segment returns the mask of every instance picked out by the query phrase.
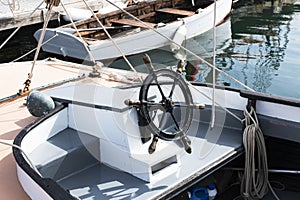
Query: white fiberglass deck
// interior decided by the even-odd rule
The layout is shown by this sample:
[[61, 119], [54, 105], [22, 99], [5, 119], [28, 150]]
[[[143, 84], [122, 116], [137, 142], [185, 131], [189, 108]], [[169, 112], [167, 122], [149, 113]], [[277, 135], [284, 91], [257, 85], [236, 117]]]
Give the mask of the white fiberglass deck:
[[[171, 195], [181, 187], [188, 183], [202, 179], [212, 172], [239, 155], [242, 145], [242, 125], [228, 115], [224, 126], [218, 126], [219, 122], [217, 120], [214, 128], [210, 128], [208, 122], [210, 118], [210, 107], [200, 112], [200, 124], [198, 128], [189, 130], [193, 133], [189, 133], [192, 144], [192, 154], [187, 154], [178, 142], [178, 147], [182, 148], [179, 154], [180, 159], [179, 167], [175, 172], [169, 173], [168, 169], [174, 167], [172, 163], [164, 168], [154, 172], [153, 175], [159, 174], [164, 178], [159, 178], [154, 181], [148, 182], [140, 179], [128, 173], [102, 163], [95, 159], [94, 164], [89, 161], [87, 165], [74, 172], [67, 175], [61, 175], [68, 169], [76, 164], [81, 165], [78, 160], [81, 155], [73, 161], [69, 159], [75, 157], [72, 153], [68, 156], [68, 164], [63, 161], [59, 161], [59, 166], [53, 178], [65, 189], [69, 191], [73, 195], [83, 199], [156, 199]], [[70, 104], [74, 104], [82, 106], [95, 107], [95, 109], [105, 109], [104, 113], [114, 112], [115, 109], [124, 114], [129, 112], [124, 103], [124, 99], [120, 98], [113, 101], [114, 93], [127, 98], [126, 94], [133, 93], [132, 89], [105, 88], [97, 86], [79, 84], [77, 88], [77, 92], [84, 91], [89, 95], [88, 91], [94, 91], [93, 95], [89, 97], [86, 95], [77, 95], [71, 83], [61, 87], [46, 92], [56, 99], [62, 100]], [[98, 135], [80, 131], [72, 130], [68, 127], [50, 139], [51, 145], [55, 145], [57, 140], [59, 144], [64, 144], [64, 148], [58, 145], [54, 148], [61, 148], [65, 150], [69, 142], [74, 141], [70, 137], [78, 137], [78, 134], [89, 135], [90, 139], [97, 141], [99, 140]], [[152, 159], [154, 155], [144, 154], [143, 159]], [[112, 121], [110, 127], [112, 133], [115, 129]], [[81, 163], [88, 158], [88, 155], [82, 157]], [[90, 119], [85, 119], [86, 123], [91, 125]], [[112, 156], [114, 156], [113, 152], [103, 152]], [[39, 146], [38, 152], [42, 152], [43, 147]], [[36, 158], [41, 156], [31, 154]], [[167, 142], [160, 140], [160, 144]], [[119, 156], [120, 161], [125, 158]], [[46, 147], [49, 142], [45, 142]], [[100, 140], [100, 149], [102, 144]], [[65, 134], [69, 136], [62, 136]], [[139, 91], [135, 88], [133, 89]]]
[[[209, 140], [201, 138], [191, 138], [194, 147], [193, 152], [191, 155], [182, 151], [181, 155], [181, 166], [177, 172], [169, 175], [160, 181], [153, 183], [148, 183], [120, 170], [114, 169], [98, 162], [76, 173], [57, 181], [62, 187], [69, 190], [71, 194], [82, 199], [155, 199], [172, 191], [173, 189], [173, 192], [181, 186], [192, 180], [196, 181], [205, 178], [208, 172], [237, 153], [236, 149], [241, 148], [241, 139], [242, 135], [240, 130], [236, 130], [224, 128], [222, 132], [221, 136], [216, 144], [209, 142]], [[206, 133], [208, 128], [207, 124], [201, 124], [197, 137], [204, 137], [204, 133]]]

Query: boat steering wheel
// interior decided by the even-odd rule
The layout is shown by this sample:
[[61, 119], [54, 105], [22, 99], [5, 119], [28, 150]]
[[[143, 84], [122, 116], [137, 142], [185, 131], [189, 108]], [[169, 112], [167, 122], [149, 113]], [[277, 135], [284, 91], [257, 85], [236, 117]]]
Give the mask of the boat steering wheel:
[[181, 140], [186, 152], [191, 153], [191, 140], [186, 136], [191, 123], [193, 115], [193, 102], [190, 90], [187, 84], [180, 74], [171, 70], [167, 69], [154, 70], [149, 56], [145, 54], [142, 58], [147, 66], [150, 73], [144, 80], [139, 93], [139, 107], [141, 115], [146, 121], [147, 127], [151, 132], [154, 135], [153, 140], [149, 148], [149, 154], [154, 152], [158, 138], [165, 140]]

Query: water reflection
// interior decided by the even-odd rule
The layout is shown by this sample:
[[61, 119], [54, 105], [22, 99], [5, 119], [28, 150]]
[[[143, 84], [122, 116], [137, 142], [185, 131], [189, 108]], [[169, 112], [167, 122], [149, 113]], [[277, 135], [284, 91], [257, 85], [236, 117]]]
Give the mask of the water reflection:
[[[229, 74], [243, 83], [257, 91], [291, 97], [300, 98], [300, 83], [299, 79], [300, 75], [300, 58], [298, 54], [300, 46], [300, 31], [298, 27], [300, 23], [300, 5], [296, 5], [291, 2], [269, 1], [262, 3], [252, 3], [248, 5], [244, 5], [233, 10], [229, 19], [224, 23], [217, 27], [216, 33], [217, 43], [217, 53], [216, 66]], [[185, 42], [183, 45], [211, 63], [212, 61], [213, 44], [212, 31], [209, 31], [201, 35]], [[178, 56], [175, 56], [166, 48], [148, 52], [154, 62], [158, 63], [156, 67], [176, 66], [178, 62]], [[196, 58], [188, 54], [186, 54], [187, 60], [197, 68], [198, 72], [193, 78], [196, 81], [212, 83], [212, 71], [210, 67], [204, 64]], [[221, 85], [231, 86], [241, 88], [241, 86], [217, 72], [217, 83]], [[143, 65], [139, 55], [136, 57], [130, 57], [129, 60], [137, 67], [139, 71], [146, 71]], [[112, 64], [112, 67], [125, 66], [118, 61]]]
[[[283, 94], [280, 88], [269, 90], [274, 83], [274, 77], [280, 76], [279, 69], [285, 61], [286, 54], [286, 50], [288, 47], [291, 29], [296, 28], [290, 25], [295, 17], [299, 17], [299, 6], [291, 4], [277, 2], [269, 2], [262, 4], [257, 4], [245, 6], [234, 10], [231, 15], [231, 19], [232, 43], [226, 48], [225, 48], [223, 53], [218, 55], [217, 65], [227, 72], [247, 85], [257, 91], [269, 93], [269, 92], [281, 95]], [[294, 92], [290, 90], [290, 94], [285, 93], [284, 95], [293, 97], [300, 98], [298, 90]], [[233, 82], [222, 77], [219, 83], [222, 82], [237, 87]], [[290, 83], [285, 83], [285, 85], [294, 84], [293, 80], [290, 79]], [[298, 81], [294, 83], [299, 86]], [[291, 73], [291, 79], [294, 76]], [[300, 43], [298, 39], [298, 46]]]
[[[291, 97], [300, 98], [300, 90], [299, 92], [300, 83], [299, 79], [300, 73], [300, 67], [299, 63], [300, 59], [298, 55], [300, 43], [299, 35], [300, 33], [298, 26], [300, 21], [300, 5], [293, 2], [268, 1], [268, 2], [244, 5], [233, 10], [229, 20], [217, 28], [217, 53], [216, 66], [229, 74], [248, 86], [259, 92], [269, 93]], [[211, 62], [212, 58], [212, 30], [187, 42], [187, 47], [202, 57]], [[207, 66], [199, 62], [194, 61], [195, 65], [199, 70], [199, 74], [196, 81], [212, 82], [212, 70]], [[223, 74], [217, 74], [217, 80], [218, 84], [241, 88], [241, 86], [225, 77]], [[194, 59], [188, 56], [188, 59]]]
[[[236, 10], [232, 13], [232, 18], [236, 18], [238, 15], [238, 20], [232, 20], [232, 44], [224, 51], [227, 55], [227, 59], [231, 59], [223, 70], [227, 70], [229, 69], [234, 70], [235, 66], [241, 66], [239, 77], [240, 80], [257, 91], [266, 92], [266, 90], [271, 84], [272, 73], [277, 70], [283, 60], [285, 49], [288, 41], [287, 37], [288, 29], [283, 25], [288, 25], [291, 18], [287, 15], [285, 16], [278, 13], [274, 13], [275, 8], [273, 6], [253, 5], [251, 6], [246, 6], [242, 9]], [[285, 32], [283, 37], [281, 39], [280, 32]], [[252, 75], [253, 79], [247, 79]], [[248, 9], [246, 13], [244, 9]]]

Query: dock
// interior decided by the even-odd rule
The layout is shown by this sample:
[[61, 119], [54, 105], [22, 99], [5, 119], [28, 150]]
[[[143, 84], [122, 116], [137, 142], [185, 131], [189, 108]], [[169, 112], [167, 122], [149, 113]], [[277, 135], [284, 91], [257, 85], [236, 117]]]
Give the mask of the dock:
[[[47, 12], [46, 3], [42, 0], [15, 0], [11, 1], [7, 1], [11, 3], [0, 3], [0, 31], [16, 28], [16, 27], [30, 25], [39, 23], [44, 22], [45, 16]], [[86, 6], [83, 1], [79, 0], [64, 0], [63, 2], [67, 9], [70, 8], [75, 8], [86, 9]], [[95, 11], [96, 11], [103, 7], [102, 0], [86, 0], [89, 6]], [[51, 20], [57, 20], [61, 12], [63, 12], [63, 8], [60, 6], [54, 7], [51, 16]], [[39, 5], [39, 7], [32, 15], [32, 13]]]

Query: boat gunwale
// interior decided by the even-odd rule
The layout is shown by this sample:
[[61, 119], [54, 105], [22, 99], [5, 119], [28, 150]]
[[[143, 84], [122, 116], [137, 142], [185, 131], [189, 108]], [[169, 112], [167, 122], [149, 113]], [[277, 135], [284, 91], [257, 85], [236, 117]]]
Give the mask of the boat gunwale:
[[[153, 10], [164, 8], [166, 7], [160, 7], [166, 5], [171, 4], [172, 8], [175, 8], [175, 5], [172, 5], [173, 1], [172, 0], [168, 1], [156, 0], [151, 0], [153, 1], [141, 2], [137, 2], [139, 3], [135, 5], [131, 5], [128, 7], [124, 8], [124, 10], [130, 13], [140, 9], [151, 6], [155, 6], [155, 9]], [[121, 14], [124, 14], [123, 11], [118, 9], [118, 10], [107, 13], [106, 14], [96, 13], [96, 15], [99, 19], [100, 20], [104, 20], [105, 18], [112, 17], [117, 16], [115, 17], [120, 17]], [[81, 20], [75, 22], [75, 25], [82, 26], [80, 25], [84, 25], [88, 23], [97, 22], [97, 20], [93, 17], [90, 18]], [[62, 26], [63, 28], [70, 27], [73, 25], [70, 23]], [[159, 2], [161, 5], [160, 4], [158, 8], [157, 2]], [[185, 2], [185, 0], [181, 1], [184, 2]], [[137, 15], [140, 16], [144, 16], [142, 15]], [[176, 1], [180, 1], [182, 0], [178, 0]]]
[[[56, 182], [53, 179], [49, 178], [44, 178], [39, 175], [28, 163], [24, 157], [21, 150], [13, 147], [12, 149], [13, 153], [13, 155], [16, 161], [18, 166], [22, 168], [27, 175], [31, 177], [33, 181], [34, 181], [48, 194], [54, 199], [59, 200], [76, 200], [77, 198], [66, 192], [64, 188], [63, 188]], [[29, 132], [40, 124], [61, 111], [69, 106], [68, 105], [63, 103], [59, 105], [53, 110], [47, 114], [43, 116], [38, 118], [33, 122], [29, 124], [19, 132], [19, 133], [15, 138], [13, 144], [18, 146], [22, 146], [21, 145], [23, 139]]]
[[[128, 7], [124, 8], [125, 11], [130, 13], [140, 19], [148, 18], [151, 19], [155, 17], [157, 15], [164, 15], [169, 13], [163, 13], [158, 11], [158, 10], [166, 8], [173, 8], [177, 9], [176, 4], [177, 3], [186, 4], [186, 0], [178, 0], [174, 3], [173, 0], [167, 1], [158, 0], [153, 0], [149, 2], [137, 2], [139, 3], [135, 5], [131, 5]], [[98, 15], [96, 12], [96, 15], [100, 21], [104, 24], [104, 26], [107, 24], [111, 24], [110, 19], [126, 19], [127, 14], [125, 13], [121, 10], [117, 10], [104, 14], [99, 13]], [[79, 28], [82, 26], [87, 26], [88, 28], [91, 24], [95, 23], [98, 24], [94, 27], [99, 27], [99, 25], [97, 21], [98, 20], [93, 17], [90, 18], [81, 20], [75, 22], [76, 27]], [[93, 39], [101, 41], [102, 40], [108, 39], [106, 35], [105, 37], [107, 38], [99, 38], [95, 39], [96, 38], [89, 36], [91, 35], [104, 32], [102, 31], [104, 30], [100, 31], [94, 30], [89, 33], [85, 34], [84, 38], [93, 38]], [[70, 23], [59, 27], [62, 28], [73, 28], [73, 25]], [[150, 7], [154, 8], [151, 8], [151, 12], [145, 14], [141, 11], [148, 10], [146, 9]], [[213, 2], [211, 2], [207, 5], [205, 4], [206, 2], [202, 4], [207, 6], [203, 8], [206, 9], [210, 7]], [[190, 9], [186, 9], [189, 11], [194, 11], [196, 15], [196, 13], [195, 9], [191, 4]], [[178, 18], [172, 20], [165, 25], [170, 24], [176, 22]], [[132, 30], [136, 30], [134, 29], [141, 28], [146, 30], [149, 28], [137, 27], [132, 27], [131, 31]], [[186, 16], [183, 18], [189, 18], [195, 16], [193, 15], [188, 15], [190, 16]], [[153, 16], [148, 14], [150, 13], [155, 13], [155, 15]], [[78, 37], [77, 33], [75, 32], [75, 37]], [[197, 6], [200, 8], [203, 7], [201, 3], [201, 6]], [[130, 17], [129, 19], [136, 21]], [[139, 13], [136, 15], [132, 13], [134, 13]], [[172, 15], [176, 16], [178, 15], [174, 14]], [[145, 21], [146, 24], [149, 21]], [[149, 17], [144, 17], [147, 16]]]
[[[235, 92], [239, 93], [240, 96], [247, 99], [256, 100], [273, 103], [285, 105], [289, 106], [300, 107], [300, 99], [296, 99], [294, 98], [276, 95], [259, 92], [255, 91], [251, 91], [232, 87], [228, 86], [216, 85], [215, 88], [217, 89]], [[192, 81], [193, 82], [189, 82], [194, 86], [208, 87], [212, 88], [213, 85], [209, 83], [205, 83]], [[118, 87], [118, 88], [123, 89], [139, 87], [141, 87], [142, 83], [135, 83], [137, 84], [132, 84], [128, 86], [127, 85]]]
[[214, 172], [215, 172], [223, 167], [227, 164], [241, 156], [244, 152], [244, 148], [242, 147], [236, 149], [228, 155], [225, 156], [226, 158], [216, 165], [211, 165], [213, 166], [209, 169], [202, 169], [198, 171], [199, 172], [195, 174], [183, 183], [179, 185], [176, 189], [169, 192], [167, 191], [159, 197], [157, 197], [155, 198], [162, 199], [170, 199], [175, 197], [181, 193], [183, 191], [202, 181], [202, 180], [206, 178]]
[[[17, 163], [29, 176], [53, 198], [58, 199], [77, 199], [69, 193], [51, 178], [42, 178], [28, 163], [22, 154], [21, 150], [13, 147], [13, 154]], [[241, 97], [249, 99], [269, 102], [287, 105], [293, 106], [300, 107], [300, 100], [287, 98], [287, 97], [276, 96], [257, 92], [251, 92], [235, 88], [223, 86], [217, 86], [217, 89], [223, 89], [227, 91], [237, 92]], [[158, 198], [170, 198], [179, 193], [177, 192], [183, 190], [187, 188], [193, 184], [199, 181], [199, 176], [202, 179], [208, 176], [212, 172], [218, 170], [218, 169], [239, 156], [243, 153], [243, 148], [239, 148], [235, 150], [236, 154], [231, 157], [225, 159], [220, 162], [220, 165], [213, 166], [210, 170], [203, 172], [200, 170], [198, 176], [194, 175], [191, 177], [183, 184], [178, 185], [176, 188], [172, 188], [167, 192], [163, 194], [164, 195]], [[14, 140], [14, 144], [20, 146], [24, 137], [33, 129], [41, 123], [48, 119], [67, 107], [70, 102], [66, 101], [59, 105], [52, 111], [45, 115], [37, 119], [33, 122], [21, 130]], [[116, 87], [122, 89], [140, 87], [142, 84], [134, 84], [129, 86]], [[210, 84], [201, 83], [197, 82], [192, 82], [193, 85], [198, 86], [206, 87], [210, 87]]]

